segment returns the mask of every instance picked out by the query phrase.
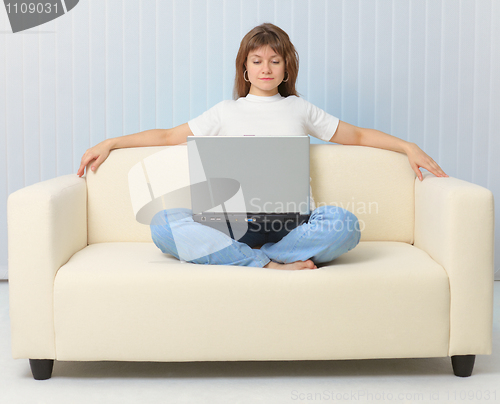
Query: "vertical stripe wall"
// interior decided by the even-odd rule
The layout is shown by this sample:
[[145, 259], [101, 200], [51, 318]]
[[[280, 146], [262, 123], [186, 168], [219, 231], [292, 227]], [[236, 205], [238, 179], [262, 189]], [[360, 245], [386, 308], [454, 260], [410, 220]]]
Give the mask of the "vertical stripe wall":
[[[222, 100], [231, 98], [234, 75], [234, 61], [241, 38], [252, 27], [263, 22], [273, 22], [288, 32], [300, 55], [298, 90], [304, 98], [343, 120], [359, 126], [375, 128], [417, 144], [440, 164], [449, 175], [489, 188], [500, 201], [500, 16], [500, 0], [254, 0], [81, 0], [74, 9], [62, 17], [30, 30], [12, 34], [5, 9], [0, 4], [0, 157], [0, 246], [0, 277], [7, 278], [7, 239], [6, 202], [9, 194], [25, 186], [58, 176], [76, 172], [82, 155], [87, 148], [105, 139], [153, 128], [166, 128], [182, 124]], [[500, 279], [500, 224], [496, 220], [496, 275]], [[498, 201], [496, 218], [500, 217]]]

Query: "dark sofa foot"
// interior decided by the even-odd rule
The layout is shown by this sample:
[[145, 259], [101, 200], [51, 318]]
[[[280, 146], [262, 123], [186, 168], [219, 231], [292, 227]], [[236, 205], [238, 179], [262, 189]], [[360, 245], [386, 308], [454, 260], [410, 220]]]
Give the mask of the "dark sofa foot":
[[473, 370], [475, 359], [475, 355], [456, 355], [451, 357], [452, 364], [453, 370], [455, 375], [461, 377], [467, 377], [471, 376]]
[[29, 361], [33, 377], [37, 380], [45, 380], [51, 378], [53, 368], [54, 360], [50, 359], [29, 359]]

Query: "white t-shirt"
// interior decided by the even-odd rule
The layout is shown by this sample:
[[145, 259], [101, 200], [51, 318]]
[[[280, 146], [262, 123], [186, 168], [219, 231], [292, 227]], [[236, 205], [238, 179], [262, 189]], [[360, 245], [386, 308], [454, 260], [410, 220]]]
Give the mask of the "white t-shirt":
[[[246, 97], [242, 97], [235, 101], [231, 100], [222, 101], [199, 116], [189, 121], [188, 125], [195, 136], [242, 136], [246, 135], [265, 136], [305, 136], [310, 135], [325, 141], [329, 141], [335, 133], [339, 123], [339, 119], [299, 97], [293, 96], [283, 97], [279, 94], [269, 97], [257, 96], [249, 93]], [[310, 208], [312, 212], [315, 208], [311, 190], [310, 199]]]

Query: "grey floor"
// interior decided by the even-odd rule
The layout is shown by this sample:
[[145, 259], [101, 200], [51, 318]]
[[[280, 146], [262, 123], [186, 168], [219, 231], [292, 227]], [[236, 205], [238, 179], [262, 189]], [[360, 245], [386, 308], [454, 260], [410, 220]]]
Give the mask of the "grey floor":
[[330, 402], [429, 403], [500, 402], [500, 282], [495, 282], [495, 300], [493, 354], [489, 356], [477, 356], [473, 375], [468, 378], [460, 378], [453, 375], [449, 358], [398, 359], [329, 361], [259, 362], [193, 362], [185, 363], [87, 362], [55, 362], [52, 379], [37, 382], [32, 377], [27, 360], [12, 360], [10, 349], [10, 329], [8, 309], [8, 281], [0, 281], [0, 404], [112, 403], [317, 403]]

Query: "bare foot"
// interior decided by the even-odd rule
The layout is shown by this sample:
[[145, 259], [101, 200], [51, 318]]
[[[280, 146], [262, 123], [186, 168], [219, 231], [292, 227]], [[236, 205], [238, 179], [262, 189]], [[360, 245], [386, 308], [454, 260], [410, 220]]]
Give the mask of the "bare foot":
[[317, 269], [316, 265], [311, 260], [308, 260], [304, 261], [297, 261], [292, 263], [286, 264], [281, 264], [271, 261], [266, 265], [263, 267], [266, 268], [280, 269], [289, 270], [294, 270], [313, 269]]

